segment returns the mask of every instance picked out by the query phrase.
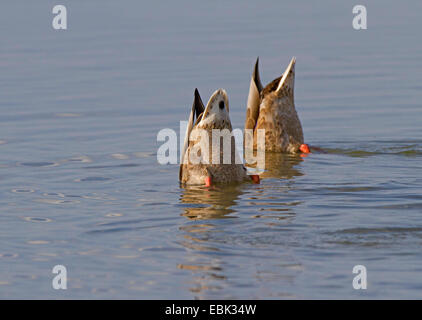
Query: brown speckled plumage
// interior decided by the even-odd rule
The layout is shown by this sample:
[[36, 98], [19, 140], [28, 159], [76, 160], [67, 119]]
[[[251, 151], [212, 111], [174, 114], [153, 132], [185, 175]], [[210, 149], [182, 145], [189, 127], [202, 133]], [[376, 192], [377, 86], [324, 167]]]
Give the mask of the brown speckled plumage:
[[[228, 112], [229, 108], [227, 95], [224, 90], [220, 89], [213, 94], [208, 103], [206, 108], [201, 112], [203, 105], [198, 93], [195, 91], [195, 99], [188, 125], [188, 131], [185, 140], [185, 146], [183, 152], [182, 163], [180, 167], [179, 178], [181, 183], [191, 185], [204, 185], [206, 177], [211, 177], [213, 183], [230, 184], [228, 183], [240, 182], [248, 179], [245, 167], [241, 164], [236, 164], [236, 148], [234, 138], [231, 136], [230, 164], [223, 164], [223, 148], [224, 144], [220, 141], [220, 149], [215, 152], [220, 152], [220, 163], [216, 164], [212, 164], [212, 156], [216, 142], [212, 140], [212, 129], [228, 130], [230, 134], [232, 131], [232, 127]], [[197, 129], [204, 129], [208, 134], [209, 139], [208, 143], [209, 151], [208, 163], [195, 163], [190, 159], [189, 155], [196, 150], [206, 150], [206, 141], [202, 141], [201, 137], [197, 135], [197, 139], [192, 138], [200, 131]], [[205, 155], [197, 153], [198, 157], [204, 160]], [[194, 122], [195, 113], [199, 115]], [[223, 109], [218, 106], [223, 103]]]
[[289, 153], [295, 153], [299, 152], [300, 145], [304, 143], [302, 127], [295, 108], [294, 99], [295, 57], [293, 58], [285, 72], [281, 77], [275, 79], [263, 89], [260, 80], [257, 60], [251, 81], [246, 116], [245, 129], [254, 129], [254, 148], [256, 149], [257, 129], [265, 129], [265, 151]]

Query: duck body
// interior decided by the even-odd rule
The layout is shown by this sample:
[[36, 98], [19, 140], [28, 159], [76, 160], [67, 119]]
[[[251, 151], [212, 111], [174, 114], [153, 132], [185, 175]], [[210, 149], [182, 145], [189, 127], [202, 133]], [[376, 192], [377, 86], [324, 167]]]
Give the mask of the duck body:
[[286, 70], [281, 77], [275, 79], [263, 89], [260, 79], [257, 60], [251, 81], [248, 99], [247, 111], [245, 125], [245, 129], [252, 129], [254, 141], [253, 146], [257, 150], [257, 133], [259, 129], [265, 130], [265, 150], [271, 152], [294, 153], [300, 152], [301, 146], [304, 142], [302, 126], [295, 108], [294, 97], [295, 58], [293, 58]]
[[[234, 138], [232, 135], [232, 127], [229, 115], [229, 108], [227, 95], [224, 90], [220, 89], [213, 94], [208, 103], [206, 108], [203, 107], [202, 101], [197, 90], [195, 90], [195, 97], [186, 133], [182, 161], [179, 172], [179, 179], [182, 184], [191, 185], [201, 185], [238, 183], [250, 179], [244, 166], [237, 153]], [[223, 138], [212, 136], [216, 131], [221, 133]], [[229, 150], [227, 146], [230, 140]], [[193, 123], [196, 117], [196, 124]]]

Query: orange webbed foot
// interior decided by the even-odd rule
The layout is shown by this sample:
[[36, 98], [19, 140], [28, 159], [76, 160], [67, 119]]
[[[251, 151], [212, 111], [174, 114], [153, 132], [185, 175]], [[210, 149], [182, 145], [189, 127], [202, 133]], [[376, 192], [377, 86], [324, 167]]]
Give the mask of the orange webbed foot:
[[212, 185], [212, 178], [209, 176], [208, 175], [205, 179], [205, 187], [211, 187]]
[[306, 154], [309, 153], [311, 153], [310, 148], [308, 144], [302, 144], [300, 147], [300, 151]]
[[259, 175], [250, 175], [250, 177], [253, 182], [253, 183], [258, 184], [260, 184], [260, 179]]

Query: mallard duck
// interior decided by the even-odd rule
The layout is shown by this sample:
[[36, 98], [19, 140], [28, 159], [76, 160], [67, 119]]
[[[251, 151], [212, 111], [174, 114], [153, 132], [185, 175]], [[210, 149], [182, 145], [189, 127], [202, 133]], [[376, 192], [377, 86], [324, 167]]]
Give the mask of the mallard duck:
[[302, 152], [306, 153], [310, 152], [308, 145], [304, 144], [303, 132], [301, 124], [295, 108], [294, 99], [295, 62], [297, 60], [293, 57], [283, 75], [275, 79], [264, 87], [262, 86], [259, 73], [259, 58], [257, 59], [250, 83], [250, 87], [247, 104], [247, 108], [245, 125], [245, 129], [253, 129], [254, 149], [257, 149], [257, 129], [265, 129], [265, 150], [273, 152], [294, 153]]
[[[225, 184], [250, 180], [259, 183], [259, 177], [255, 175], [249, 176], [237, 153], [234, 138], [231, 134], [232, 132], [232, 127], [229, 115], [229, 103], [226, 91], [222, 89], [215, 91], [204, 108], [199, 92], [195, 88], [194, 99], [188, 123], [182, 154], [182, 160], [179, 172], [179, 179], [182, 184], [211, 186], [213, 184], [217, 183]], [[220, 132], [225, 133], [230, 140], [230, 149], [226, 150], [226, 157], [224, 157], [224, 146], [229, 144], [220, 141], [220, 137], [213, 139], [213, 129], [225, 130]], [[219, 156], [219, 162], [213, 161], [216, 155]], [[201, 136], [204, 132], [209, 136], [206, 137]]]

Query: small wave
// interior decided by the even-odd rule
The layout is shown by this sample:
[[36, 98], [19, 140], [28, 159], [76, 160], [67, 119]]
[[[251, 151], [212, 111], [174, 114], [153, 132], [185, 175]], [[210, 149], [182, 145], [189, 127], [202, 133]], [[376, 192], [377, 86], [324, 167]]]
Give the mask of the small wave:
[[10, 190], [14, 193], [34, 193], [35, 191], [34, 189], [28, 188], [17, 188]]
[[35, 201], [40, 203], [51, 204], [59, 205], [64, 204], [77, 204], [81, 202], [77, 200], [66, 200], [48, 199], [36, 199]]
[[[380, 155], [399, 155], [412, 157], [413, 156], [418, 156], [422, 155], [422, 144], [402, 144], [399, 142], [396, 143], [392, 142], [363, 142], [354, 147], [348, 148], [342, 148], [322, 147], [320, 148], [322, 153], [335, 154], [344, 155], [352, 157], [366, 157]], [[336, 142], [336, 145], [341, 145], [343, 142]], [[342, 144], [346, 144], [349, 142], [345, 142]]]
[[420, 227], [385, 227], [381, 228], [355, 228], [345, 229], [333, 232], [329, 232], [326, 234], [373, 234], [394, 233], [415, 233], [422, 232], [422, 228]]
[[22, 162], [18, 164], [22, 166], [33, 167], [49, 167], [56, 166], [59, 164], [55, 162]]
[[73, 181], [78, 182], [100, 182], [107, 181], [111, 180], [111, 178], [96, 176], [92, 176], [94, 177], [89, 177], [76, 179]]
[[110, 165], [105, 165], [91, 166], [83, 167], [83, 169], [100, 169], [117, 168], [127, 168], [138, 167], [141, 165], [133, 163], [128, 163], [128, 164]]
[[48, 218], [36, 217], [24, 217], [23, 219], [29, 222], [43, 223], [47, 223], [52, 222], [52, 220]]

